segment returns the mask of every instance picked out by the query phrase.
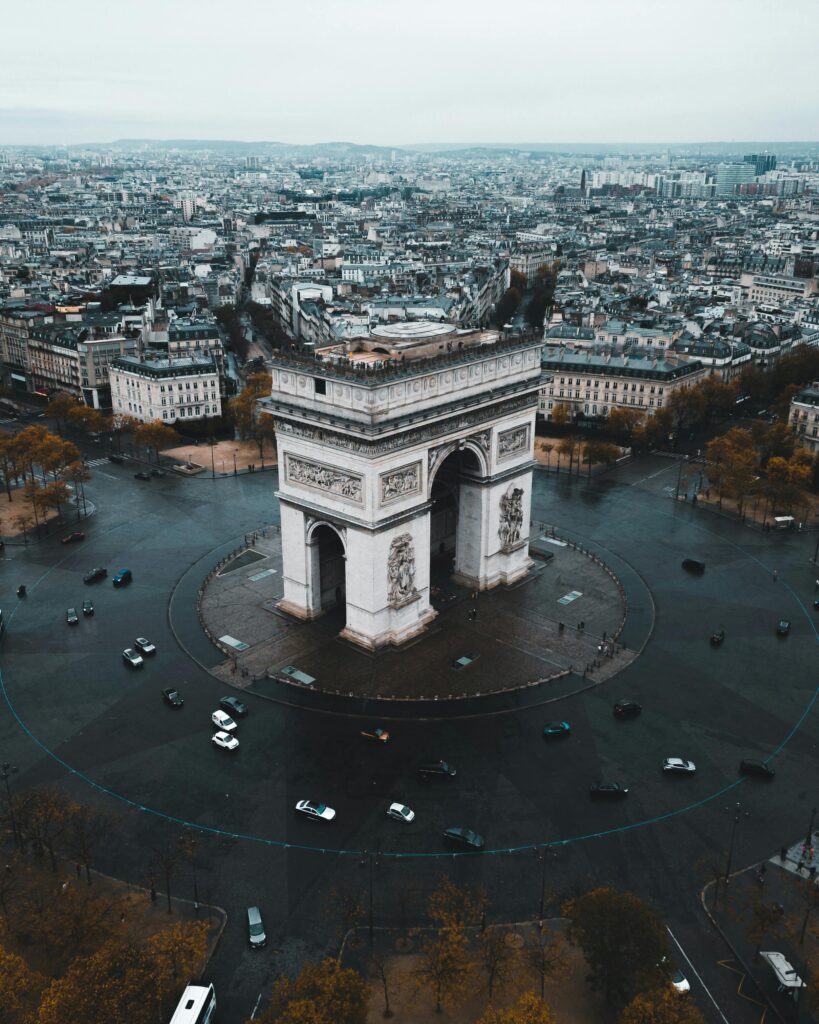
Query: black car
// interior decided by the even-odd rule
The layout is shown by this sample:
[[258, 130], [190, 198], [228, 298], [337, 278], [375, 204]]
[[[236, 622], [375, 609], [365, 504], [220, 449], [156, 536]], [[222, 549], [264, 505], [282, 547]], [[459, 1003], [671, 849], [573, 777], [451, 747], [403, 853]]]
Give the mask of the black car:
[[791, 623], [789, 620], [781, 619], [777, 625], [776, 632], [778, 636], [785, 636], [789, 635], [791, 628]]
[[775, 775], [775, 770], [763, 760], [757, 759], [743, 759], [740, 763], [740, 773], [746, 775], [763, 778], [772, 779]]
[[234, 696], [225, 696], [220, 699], [219, 705], [231, 714], [240, 717], [245, 717], [248, 713], [248, 707]]
[[113, 577], [112, 581], [114, 586], [117, 587], [123, 586], [129, 584], [132, 580], [132, 573], [130, 569], [122, 569]]
[[84, 616], [90, 616], [94, 615], [94, 607], [93, 603], [91, 599], [84, 599], [82, 605], [82, 612]]
[[165, 473], [161, 469], [157, 468], [153, 468], [149, 471], [151, 476], [159, 478], [164, 477]]
[[120, 464], [124, 462], [125, 458], [122, 454], [116, 453], [110, 453], [108, 457], [110, 462]]
[[149, 473], [142, 471], [140, 471], [134, 474], [134, 478], [139, 480], [146, 481], [150, 481], [151, 478]]
[[77, 608], [71, 607], [66, 610], [66, 618], [67, 624], [71, 625], [75, 625], [79, 622], [79, 618], [75, 609]]
[[84, 575], [83, 580], [85, 584], [90, 584], [107, 577], [107, 569], [101, 567], [93, 569]]
[[699, 560], [690, 558], [685, 558], [682, 563], [682, 568], [691, 573], [699, 575], [703, 574], [706, 568], [705, 563]]
[[184, 706], [184, 700], [176, 689], [172, 688], [162, 690], [162, 696], [163, 700], [169, 707], [176, 708], [180, 708]]
[[471, 830], [459, 827], [452, 827], [446, 829], [443, 834], [443, 839], [448, 842], [460, 845], [476, 851], [484, 849], [484, 841], [483, 837]]
[[438, 761], [436, 762], [426, 763], [418, 766], [417, 771], [418, 777], [422, 780], [426, 780], [434, 778], [443, 778], [454, 777], [456, 774], [456, 769], [445, 761]]
[[61, 539], [62, 545], [79, 542], [85, 540], [85, 533], [81, 531], [76, 531]]
[[629, 718], [639, 716], [642, 710], [642, 705], [632, 700], [623, 699], [614, 704], [613, 711], [614, 717], [625, 718]]
[[590, 797], [600, 799], [622, 799], [626, 797], [629, 791], [627, 787], [617, 782], [595, 782], [590, 787]]

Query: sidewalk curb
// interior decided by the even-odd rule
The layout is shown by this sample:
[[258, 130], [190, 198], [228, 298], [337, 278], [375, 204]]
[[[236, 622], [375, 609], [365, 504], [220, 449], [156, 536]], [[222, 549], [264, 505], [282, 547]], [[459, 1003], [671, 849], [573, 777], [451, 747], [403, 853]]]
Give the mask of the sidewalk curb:
[[[700, 899], [702, 908], [712, 927], [724, 942], [748, 978], [753, 984], [756, 991], [769, 1009], [781, 1024], [789, 1024], [766, 992], [762, 990], [754, 974], [749, 967], [707, 906], [706, 891], [716, 883], [709, 881], [700, 892]], [[752, 865], [732, 874], [732, 878], [752, 870], [757, 865]]]

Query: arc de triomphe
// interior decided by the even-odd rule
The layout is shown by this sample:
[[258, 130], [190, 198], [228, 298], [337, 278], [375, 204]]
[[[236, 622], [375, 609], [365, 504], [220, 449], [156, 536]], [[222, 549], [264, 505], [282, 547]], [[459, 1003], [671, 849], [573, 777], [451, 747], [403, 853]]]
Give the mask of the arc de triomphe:
[[431, 566], [445, 564], [446, 575], [475, 590], [516, 581], [530, 570], [528, 548], [535, 411], [541, 375], [541, 341], [530, 338], [499, 339], [493, 332], [457, 332], [449, 325], [415, 322], [377, 327], [368, 339], [326, 348], [313, 356], [280, 356], [273, 361], [271, 397], [264, 402], [264, 411], [275, 417], [279, 464], [284, 596], [280, 608], [302, 619], [316, 618], [329, 606], [346, 605], [344, 637], [368, 649], [405, 642], [423, 630], [436, 615], [431, 603]]

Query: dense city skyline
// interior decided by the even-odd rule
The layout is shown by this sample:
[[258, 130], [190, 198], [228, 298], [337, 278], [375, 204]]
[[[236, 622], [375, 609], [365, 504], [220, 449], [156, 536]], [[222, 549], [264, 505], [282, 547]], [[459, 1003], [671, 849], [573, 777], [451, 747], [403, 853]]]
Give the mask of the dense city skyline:
[[[18, 6], [6, 15], [7, 39], [36, 41], [5, 54], [0, 76], [0, 144], [83, 144], [138, 137], [281, 139], [298, 145], [336, 139], [391, 146], [486, 141], [515, 145], [532, 137], [574, 144], [663, 143], [755, 140], [815, 139], [819, 135], [811, 78], [818, 13], [815, 3], [792, 0], [778, 19], [756, 18], [757, 3], [689, 4], [682, 19], [676, 6], [633, 0], [616, 6], [595, 1], [575, 10], [524, 2], [508, 14], [487, 3], [415, 3], [410, 14], [367, 0], [271, 9], [253, 1], [233, 20], [216, 3], [164, 5], [148, 0], [135, 23], [130, 9], [87, 0], [80, 6], [86, 16], [66, 21], [54, 0]], [[42, 33], [43, 24], [60, 25], [59, 32]]]

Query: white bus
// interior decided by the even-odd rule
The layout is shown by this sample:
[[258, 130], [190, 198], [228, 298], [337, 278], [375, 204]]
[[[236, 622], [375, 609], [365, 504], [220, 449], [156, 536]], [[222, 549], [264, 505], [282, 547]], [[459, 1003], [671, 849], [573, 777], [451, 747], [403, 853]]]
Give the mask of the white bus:
[[216, 1005], [214, 985], [199, 985], [189, 984], [186, 988], [180, 1001], [171, 1019], [170, 1024], [207, 1024], [212, 1020]]

